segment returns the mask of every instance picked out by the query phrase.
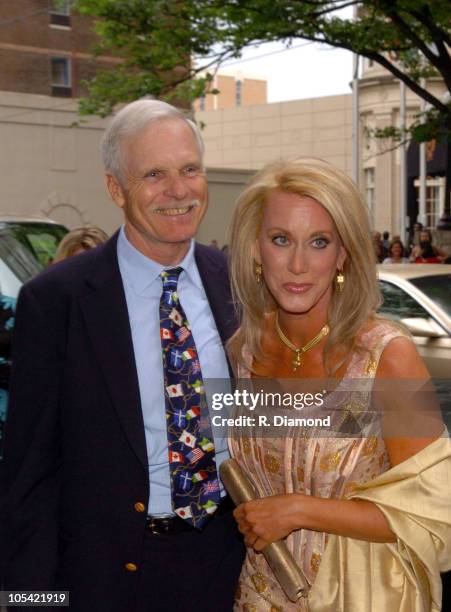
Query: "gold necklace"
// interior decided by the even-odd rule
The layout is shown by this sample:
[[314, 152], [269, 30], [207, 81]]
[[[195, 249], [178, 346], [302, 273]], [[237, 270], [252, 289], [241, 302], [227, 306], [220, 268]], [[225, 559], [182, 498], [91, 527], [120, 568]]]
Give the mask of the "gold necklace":
[[275, 324], [277, 333], [282, 343], [295, 353], [295, 357], [292, 362], [294, 372], [301, 366], [304, 352], [305, 353], [321, 341], [329, 333], [330, 329], [328, 325], [324, 325], [317, 335], [305, 345], [302, 347], [297, 347], [286, 337], [281, 328], [279, 322], [279, 311], [276, 311]]

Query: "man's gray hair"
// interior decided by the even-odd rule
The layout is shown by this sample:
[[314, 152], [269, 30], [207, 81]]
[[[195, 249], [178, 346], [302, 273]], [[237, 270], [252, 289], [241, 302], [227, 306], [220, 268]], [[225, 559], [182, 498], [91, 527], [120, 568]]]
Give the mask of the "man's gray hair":
[[133, 102], [122, 108], [114, 117], [104, 134], [101, 145], [103, 163], [106, 172], [115, 176], [120, 179], [122, 175], [121, 143], [126, 138], [133, 136], [152, 123], [158, 121], [170, 119], [180, 119], [188, 124], [196, 139], [201, 157], [203, 157], [204, 146], [199, 127], [179, 109], [165, 102], [153, 99], [142, 99]]

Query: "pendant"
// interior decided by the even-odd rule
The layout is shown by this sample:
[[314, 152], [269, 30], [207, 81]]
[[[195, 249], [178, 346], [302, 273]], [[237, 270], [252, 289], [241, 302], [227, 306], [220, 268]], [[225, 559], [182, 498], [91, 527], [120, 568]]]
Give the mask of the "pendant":
[[302, 362], [302, 353], [299, 349], [299, 351], [296, 351], [296, 355], [292, 362], [293, 367], [293, 371], [294, 373], [297, 369], [297, 368], [301, 366]]

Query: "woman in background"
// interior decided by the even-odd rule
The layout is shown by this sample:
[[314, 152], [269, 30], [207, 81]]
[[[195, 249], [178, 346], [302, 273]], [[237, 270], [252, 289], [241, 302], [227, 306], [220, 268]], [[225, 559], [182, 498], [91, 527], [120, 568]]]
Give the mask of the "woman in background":
[[108, 240], [108, 236], [104, 231], [99, 228], [91, 226], [87, 226], [81, 228], [73, 229], [64, 236], [57, 249], [53, 263], [55, 263], [99, 246]]
[[409, 258], [405, 257], [404, 256], [405, 249], [401, 240], [394, 240], [390, 245], [388, 250], [389, 256], [383, 260], [383, 264], [409, 263]]
[[[443, 436], [441, 417], [420, 424], [416, 408], [417, 390], [426, 386], [430, 377], [409, 335], [398, 325], [375, 315], [380, 303], [373, 246], [366, 210], [353, 183], [345, 174], [319, 159], [299, 159], [271, 164], [259, 172], [237, 202], [232, 221], [230, 248], [233, 291], [242, 313], [241, 325], [229, 344], [229, 352], [238, 377], [290, 379], [289, 384], [328, 377], [333, 387], [325, 404], [332, 417], [331, 434], [313, 428], [291, 427], [273, 437], [231, 429], [230, 451], [251, 480], [261, 499], [240, 505], [234, 513], [248, 548], [236, 598], [235, 610], [267, 612], [298, 610], [313, 612], [385, 611], [410, 612], [439, 611], [441, 599], [440, 572], [451, 568], [451, 518], [449, 512], [451, 445]], [[294, 604], [287, 599], [260, 552], [267, 544], [285, 538], [309, 585], [307, 595]], [[368, 399], [356, 404], [346, 385], [354, 380], [370, 383], [390, 379], [391, 394], [381, 393], [381, 402], [392, 410], [381, 422], [372, 418]], [[414, 379], [406, 393], [395, 393], [396, 383]], [[419, 424], [421, 434], [416, 437], [406, 430], [411, 423]], [[406, 427], [405, 434], [399, 432], [399, 422]]]

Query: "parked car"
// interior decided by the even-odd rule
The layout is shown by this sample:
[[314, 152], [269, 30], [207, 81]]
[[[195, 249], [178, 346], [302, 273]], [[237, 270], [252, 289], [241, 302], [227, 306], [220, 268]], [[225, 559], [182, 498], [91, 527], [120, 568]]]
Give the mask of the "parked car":
[[395, 264], [378, 266], [379, 281], [384, 301], [379, 313], [401, 322], [408, 328], [433, 378], [451, 379], [451, 266], [440, 264]]
[[6, 417], [11, 361], [11, 338], [14, 321], [14, 311], [16, 298], [22, 284], [30, 279], [48, 265], [52, 260], [59, 242], [68, 231], [65, 227], [50, 220], [11, 218], [0, 217], [0, 460], [2, 455], [3, 424]]
[[64, 226], [47, 219], [39, 219], [9, 218], [0, 216], [0, 292], [10, 297], [16, 297], [23, 283], [29, 280], [48, 265], [53, 259], [57, 246], [68, 230]]

